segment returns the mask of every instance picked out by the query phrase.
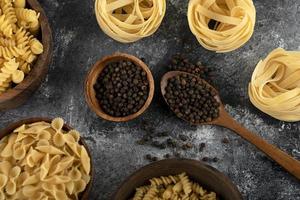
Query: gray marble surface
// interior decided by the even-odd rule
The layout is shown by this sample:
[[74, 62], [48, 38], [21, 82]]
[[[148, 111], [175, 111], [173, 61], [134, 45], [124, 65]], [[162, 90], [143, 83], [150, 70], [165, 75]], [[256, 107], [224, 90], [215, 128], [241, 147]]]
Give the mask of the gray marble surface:
[[[144, 158], [144, 154], [150, 153], [162, 158], [164, 154], [179, 151], [182, 157], [196, 159], [200, 159], [205, 156], [216, 157], [220, 159], [217, 163], [209, 163], [229, 176], [238, 187], [245, 199], [254, 200], [295, 200], [300, 199], [300, 183], [272, 161], [268, 159], [254, 147], [230, 131], [219, 127], [209, 126], [192, 127], [176, 118], [168, 109], [162, 100], [158, 88], [152, 104], [145, 114], [136, 120], [126, 123], [112, 123], [99, 119], [88, 107], [83, 96], [83, 82], [88, 69], [99, 59], [103, 56], [119, 51], [146, 58], [156, 80], [156, 87], [159, 88], [159, 81], [166, 69], [170, 56], [178, 52], [185, 53], [190, 59], [202, 61], [206, 66], [216, 68], [215, 85], [220, 91], [223, 100], [226, 104], [226, 108], [232, 116], [246, 127], [287, 152], [300, 159], [300, 123], [286, 123], [275, 120], [259, 111], [250, 104], [247, 92], [247, 86], [256, 63], [276, 47], [282, 47], [291, 50], [300, 50], [300, 0], [254, 0], [257, 11], [257, 18], [255, 32], [251, 40], [243, 47], [231, 53], [219, 54], [207, 51], [200, 46], [189, 30], [186, 17], [187, 0], [168, 0], [167, 14], [159, 30], [152, 36], [132, 44], [120, 44], [107, 37], [99, 28], [94, 15], [94, 1], [90, 0], [79, 1], [71, 0], [40, 0], [49, 18], [53, 32], [54, 40], [54, 52], [53, 61], [46, 79], [38, 91], [20, 108], [0, 113], [0, 126], [4, 127], [11, 122], [24, 118], [36, 116], [54, 117], [61, 116], [70, 124], [81, 132], [92, 151], [96, 174], [93, 191], [90, 199], [108, 199], [123, 180], [134, 171], [149, 163]], [[136, 144], [136, 140], [146, 134], [140, 125], [147, 120], [155, 132], [168, 131], [173, 138], [183, 133], [189, 136], [192, 143], [196, 145], [204, 141], [207, 147], [200, 153], [196, 148], [186, 151], [170, 149], [160, 150], [149, 145], [141, 146]], [[221, 140], [225, 137], [229, 138], [230, 144], [222, 144]]]

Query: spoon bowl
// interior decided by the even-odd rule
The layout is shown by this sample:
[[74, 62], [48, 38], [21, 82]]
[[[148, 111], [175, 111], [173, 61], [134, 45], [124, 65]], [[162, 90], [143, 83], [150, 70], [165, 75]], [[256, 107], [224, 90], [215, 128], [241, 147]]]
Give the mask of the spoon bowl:
[[190, 73], [179, 71], [172, 71], [165, 73], [161, 80], [161, 92], [163, 97], [165, 101], [168, 105], [170, 108], [170, 106], [165, 96], [166, 92], [166, 88], [168, 84], [168, 81], [172, 78], [181, 75], [187, 75], [192, 76], [197, 79], [201, 80], [205, 85], [209, 86], [209, 88], [213, 90], [216, 94], [214, 97], [220, 105], [219, 108], [219, 116], [218, 118], [211, 121], [212, 122], [194, 123], [190, 121], [189, 121], [183, 117], [181, 117], [177, 115], [176, 116], [185, 121], [193, 125], [205, 125], [218, 124], [218, 119], [219, 121], [220, 116], [225, 110], [220, 98], [219, 93], [217, 90], [206, 81], [205, 80], [200, 78], [197, 76]]
[[235, 132], [243, 138], [254, 145], [263, 152], [280, 165], [290, 173], [300, 180], [300, 162], [288, 154], [273, 145], [268, 143], [264, 139], [248, 130], [237, 122], [227, 113], [221, 100], [218, 91], [212, 86], [204, 80], [197, 76], [189, 73], [178, 71], [170, 71], [163, 76], [161, 80], [161, 90], [163, 97], [168, 105], [170, 108], [170, 106], [165, 96], [167, 84], [169, 79], [176, 76], [185, 74], [201, 80], [206, 85], [213, 90], [216, 94], [214, 97], [220, 105], [219, 108], [219, 116], [215, 119], [209, 122], [199, 123], [192, 123], [180, 116], [180, 118], [192, 124], [197, 125], [216, 125], [224, 127], [229, 129]]

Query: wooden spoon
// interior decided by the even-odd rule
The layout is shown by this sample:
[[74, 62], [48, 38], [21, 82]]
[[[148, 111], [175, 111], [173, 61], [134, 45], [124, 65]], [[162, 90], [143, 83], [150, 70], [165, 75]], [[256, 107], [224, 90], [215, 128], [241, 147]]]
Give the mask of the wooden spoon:
[[[300, 162], [281, 150], [267, 142], [259, 136], [251, 132], [234, 120], [226, 111], [221, 101], [217, 90], [208, 83], [202, 79], [204, 83], [211, 87], [217, 94], [215, 97], [220, 104], [219, 111], [219, 117], [216, 119], [208, 123], [200, 123], [194, 125], [216, 125], [224, 127], [229, 129], [235, 132], [243, 138], [254, 145], [263, 152], [275, 161], [290, 173], [299, 179], [300, 179]], [[161, 84], [161, 91], [164, 98], [168, 105], [169, 105], [165, 97], [165, 93], [166, 93], [165, 89], [167, 85], [169, 79], [175, 76], [186, 74], [193, 76], [196, 78], [201, 79], [193, 74], [177, 71], [172, 71], [167, 73], [162, 77]], [[181, 118], [182, 119], [186, 121], [185, 119]]]

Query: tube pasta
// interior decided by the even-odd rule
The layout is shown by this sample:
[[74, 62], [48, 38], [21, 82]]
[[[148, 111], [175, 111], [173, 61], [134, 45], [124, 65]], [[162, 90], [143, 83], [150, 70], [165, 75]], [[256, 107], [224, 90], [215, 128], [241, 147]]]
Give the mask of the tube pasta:
[[201, 45], [208, 50], [215, 51], [219, 53], [232, 51], [244, 45], [251, 37], [254, 31], [256, 16], [256, 11], [252, 0], [241, 0], [237, 1], [233, 0], [190, 0], [188, 8], [188, 18], [189, 26], [192, 32], [196, 37]]
[[[87, 185], [90, 181], [90, 158], [85, 148], [78, 143], [80, 136], [78, 132], [74, 130], [67, 132], [63, 130], [64, 121], [60, 118], [55, 118], [51, 124], [44, 122], [39, 122], [31, 124], [25, 124], [17, 128], [9, 135], [0, 140], [0, 150], [2, 150], [0, 154], [0, 199], [16, 199], [20, 200], [31, 199], [43, 200], [50, 199], [58, 199], [63, 200], [78, 199], [80, 193], [84, 191]], [[65, 141], [64, 146], [59, 146], [51, 140], [57, 132], [63, 135], [69, 135], [72, 139], [67, 141], [74, 147], [72, 151]], [[73, 153], [76, 149], [77, 154]]]
[[299, 79], [300, 71], [300, 51], [286, 51], [281, 48], [277, 48], [270, 53], [266, 58], [258, 63], [252, 75], [251, 81], [248, 88], [249, 97], [252, 104], [262, 111], [275, 118], [280, 120], [292, 122], [300, 120], [300, 77]]
[[138, 40], [151, 35], [157, 30], [161, 23], [164, 17], [166, 10], [166, 0], [126, 0], [122, 1], [114, 0], [96, 0], [95, 5], [95, 11], [98, 23], [101, 28], [107, 35], [116, 40], [123, 43], [127, 43], [134, 42]]
[[216, 200], [217, 196], [215, 192], [209, 192], [202, 188], [198, 183], [190, 181], [189, 177], [184, 173], [174, 176], [162, 176], [158, 178], [153, 178], [149, 180], [150, 185], [148, 185], [137, 188], [134, 196], [131, 200], [201, 200]]

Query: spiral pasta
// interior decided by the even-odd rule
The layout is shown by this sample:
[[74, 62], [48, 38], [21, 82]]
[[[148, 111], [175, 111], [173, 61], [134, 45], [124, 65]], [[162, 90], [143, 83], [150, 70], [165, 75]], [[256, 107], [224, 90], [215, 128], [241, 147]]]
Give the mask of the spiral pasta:
[[[35, 27], [35, 26], [39, 26], [38, 20], [39, 16], [35, 11], [31, 9], [21, 8], [15, 8], [15, 13], [18, 20], [18, 23], [19, 27], [24, 27], [22, 28], [29, 29]], [[38, 28], [40, 27], [36, 27]]]
[[15, 46], [10, 46], [6, 47], [0, 46], [0, 57], [2, 57], [7, 60], [14, 58], [17, 58], [24, 55], [25, 51], [24, 49], [19, 48]]
[[17, 45], [16, 44], [15, 40], [10, 38], [0, 37], [0, 46], [8, 47], [12, 47]]
[[299, 76], [300, 70], [300, 51], [286, 51], [281, 48], [277, 48], [270, 53], [266, 58], [258, 63], [252, 75], [251, 81], [248, 88], [249, 97], [252, 104], [262, 111], [275, 118], [280, 120], [293, 122], [294, 121], [300, 121], [300, 80]]
[[16, 27], [15, 23], [17, 22], [17, 19], [15, 10], [14, 10], [12, 2], [9, 0], [2, 0], [0, 3], [1, 8], [3, 13], [4, 13], [6, 18], [11, 26], [14, 28]]
[[25, 8], [26, 2], [26, 0], [14, 0], [13, 3], [15, 8]]
[[44, 49], [42, 43], [36, 38], [34, 36], [40, 28], [38, 17], [39, 19], [39, 13], [33, 10], [25, 8], [26, 2], [25, 0], [2, 0], [0, 3], [0, 60], [0, 69], [4, 67], [4, 63], [9, 62], [13, 59], [18, 65], [18, 69], [12, 76], [8, 77], [2, 74], [0, 78], [0, 94], [1, 94], [17, 84], [24, 79], [24, 74], [28, 74], [31, 70], [32, 65], [39, 55], [43, 53]]
[[254, 31], [256, 16], [256, 11], [252, 0], [241, 0], [237, 1], [233, 0], [190, 0], [188, 8], [188, 18], [189, 26], [192, 32], [196, 37], [201, 45], [208, 50], [219, 52], [228, 52], [237, 49], [246, 43], [251, 37]]
[[12, 59], [7, 62], [4, 62], [3, 66], [0, 70], [0, 88], [1, 86], [0, 93], [1, 93], [7, 90], [12, 82], [16, 84], [20, 83], [24, 78], [24, 74], [22, 71], [18, 70], [18, 63], [15, 62], [15, 59]]
[[[58, 118], [53, 120], [51, 124], [44, 122], [38, 122], [31, 124], [25, 124], [16, 129], [9, 135], [0, 140], [0, 199], [16, 199], [20, 200], [31, 199], [39, 200], [54, 199], [66, 200], [79, 198], [79, 194], [84, 191], [87, 185], [90, 181], [90, 159], [88, 155], [79, 154], [84, 147], [77, 142], [78, 134], [74, 135], [74, 131], [65, 132], [62, 127], [64, 123], [62, 119]], [[69, 142], [76, 145], [77, 149], [71, 149], [67, 143], [63, 147], [58, 145], [53, 139], [55, 133], [60, 132], [64, 136], [73, 137], [73, 140], [68, 139]], [[57, 130], [57, 123], [60, 128]], [[81, 157], [86, 155], [86, 159]], [[88, 164], [88, 168], [83, 166]]]
[[126, 0], [122, 1], [114, 0], [96, 0], [95, 5], [95, 11], [98, 23], [101, 28], [107, 35], [116, 40], [123, 43], [127, 43], [134, 42], [138, 40], [151, 35], [157, 30], [161, 23], [164, 17], [166, 10], [166, 0]]
[[190, 181], [186, 173], [182, 173], [175, 176], [162, 176], [158, 178], [153, 178], [149, 180], [150, 185], [148, 185], [137, 188], [134, 196], [131, 200], [200, 200], [198, 199], [205, 200], [216, 200], [217, 196], [215, 192], [209, 192], [202, 188], [198, 183]]
[[165, 177], [161, 176], [163, 177], [150, 179], [150, 181], [151, 185], [156, 186], [160, 185], [164, 185], [166, 186], [172, 184], [174, 184], [178, 182], [178, 177], [172, 176]]
[[12, 25], [11, 25], [9, 20], [7, 19], [5, 14], [2, 14], [0, 17], [0, 30], [3, 35], [9, 38], [11, 38], [13, 34], [13, 29]]

